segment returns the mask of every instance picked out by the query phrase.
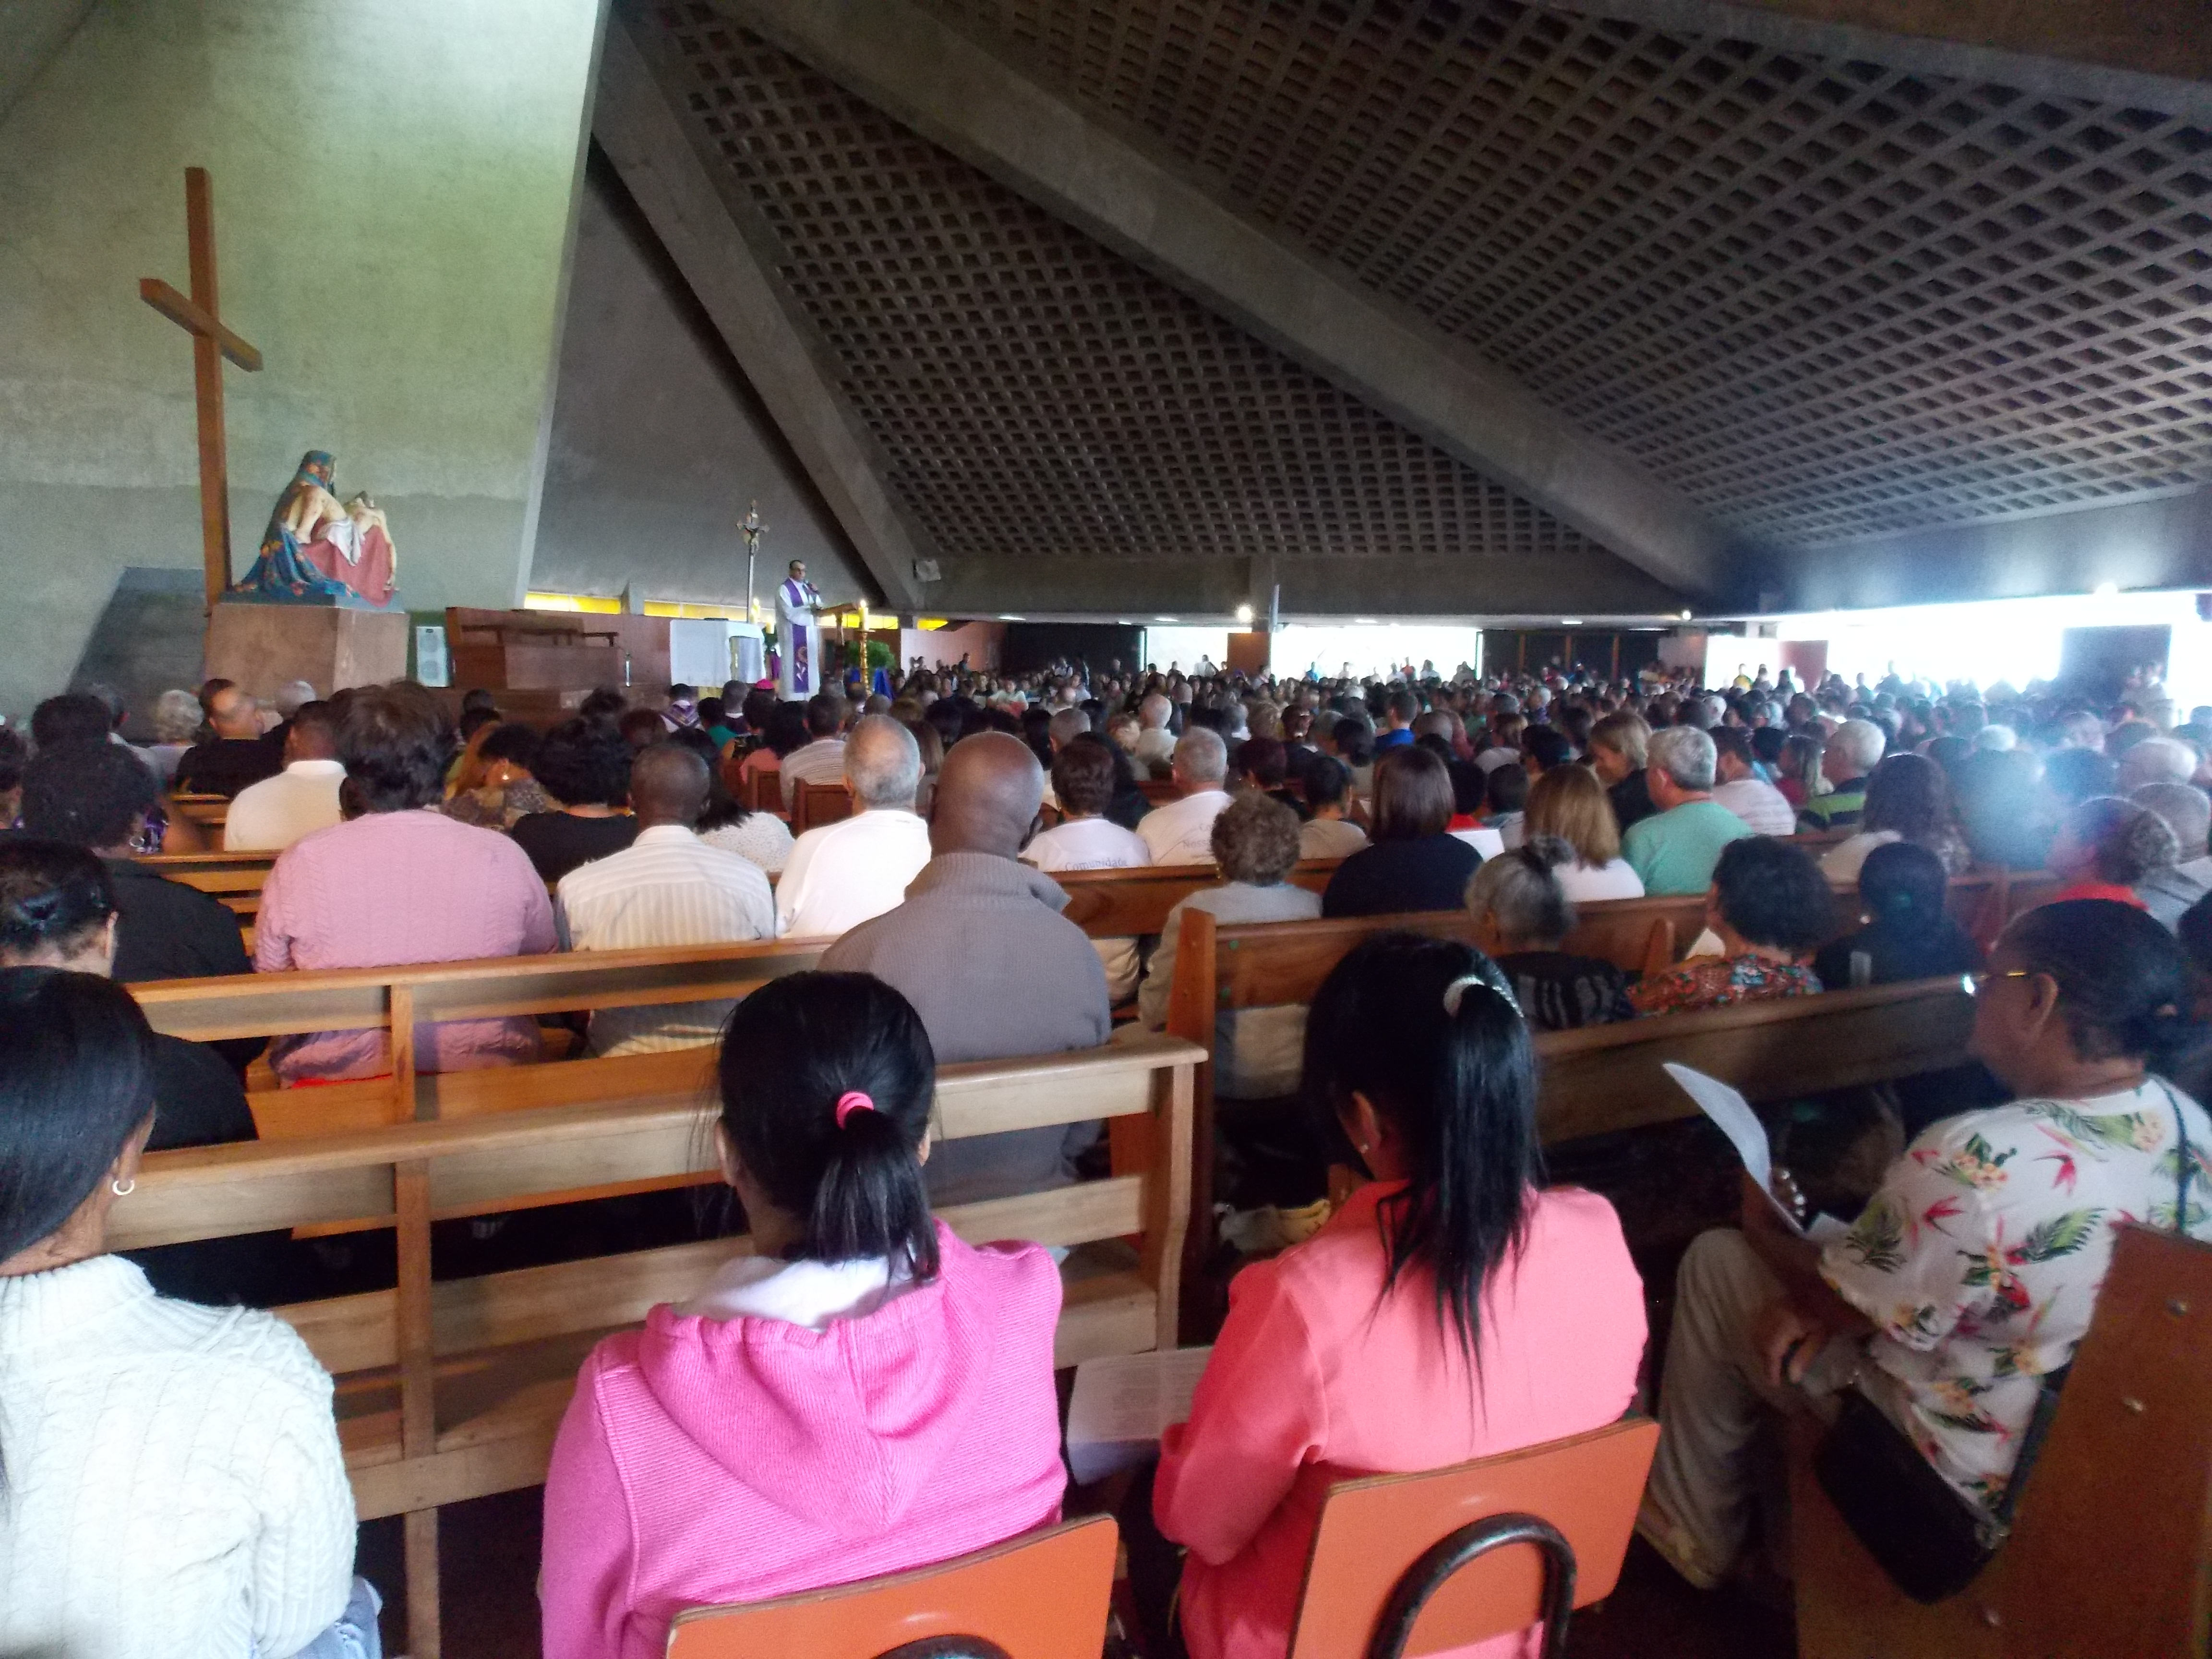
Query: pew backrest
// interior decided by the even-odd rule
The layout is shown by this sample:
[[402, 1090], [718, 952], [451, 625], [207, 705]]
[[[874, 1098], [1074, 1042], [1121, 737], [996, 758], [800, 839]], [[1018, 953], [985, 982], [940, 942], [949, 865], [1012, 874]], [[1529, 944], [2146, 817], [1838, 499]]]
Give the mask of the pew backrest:
[[854, 814], [854, 802], [849, 789], [843, 782], [817, 783], [801, 781], [796, 785], [792, 810], [792, 828], [794, 836], [807, 830], [850, 817]]
[[[1158, 935], [1175, 904], [1194, 892], [1220, 885], [1223, 878], [1217, 866], [1210, 863], [1057, 872], [1051, 877], [1068, 895], [1069, 902], [1063, 914], [1092, 938]], [[1288, 878], [1291, 884], [1317, 893], [1324, 890], [1341, 860], [1301, 860]]]

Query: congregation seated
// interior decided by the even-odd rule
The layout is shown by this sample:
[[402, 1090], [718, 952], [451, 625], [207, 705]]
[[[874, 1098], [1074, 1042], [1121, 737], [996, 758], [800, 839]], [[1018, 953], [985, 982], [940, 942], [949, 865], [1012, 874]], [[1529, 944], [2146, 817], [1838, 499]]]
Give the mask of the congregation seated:
[[1163, 775], [1172, 761], [1177, 737], [1170, 728], [1175, 706], [1169, 697], [1155, 692], [1142, 698], [1137, 710], [1139, 730], [1129, 749], [1133, 760], [1152, 776]]
[[1857, 827], [1864, 808], [1868, 778], [1883, 757], [1887, 741], [1882, 728], [1864, 719], [1846, 719], [1831, 733], [1823, 750], [1821, 769], [1828, 787], [1810, 798], [1799, 808], [1798, 827], [1809, 832]]
[[1650, 792], [1647, 771], [1650, 727], [1639, 715], [1624, 709], [1603, 716], [1594, 723], [1589, 732], [1589, 757], [1593, 769], [1607, 788], [1619, 830], [1623, 836], [1635, 824], [1661, 811]]
[[1975, 1008], [1971, 1049], [2014, 1097], [1932, 1124], [1893, 1164], [1846, 1234], [1820, 1246], [1788, 1229], [1762, 1193], [1746, 1191], [1742, 1230], [1704, 1233], [1682, 1261], [1661, 1400], [1662, 1437], [1638, 1529], [1692, 1583], [1711, 1588], [1737, 1565], [1755, 1517], [1751, 1449], [1793, 1407], [1851, 1418], [1856, 1433], [1896, 1449], [1868, 1472], [1869, 1497], [1900, 1518], [1921, 1508], [1902, 1473], [1914, 1456], [1931, 1466], [1972, 1519], [2003, 1519], [2024, 1472], [2016, 1463], [2045, 1382], [2063, 1370], [2091, 1324], [2119, 1221], [2129, 1218], [2212, 1240], [2212, 1211], [2193, 1192], [2212, 1133], [2204, 1109], [2152, 1072], [2190, 999], [2182, 952], [2172, 936], [2135, 908], [2093, 898], [2042, 906], [2015, 917], [1998, 941]]
[[1052, 1255], [1035, 1244], [969, 1247], [933, 1217], [924, 1186], [936, 1063], [921, 1019], [896, 990], [863, 974], [808, 973], [775, 981], [740, 1003], [721, 1045], [716, 1151], [750, 1228], [750, 1251], [733, 1256], [691, 1300], [653, 1308], [641, 1329], [605, 1339], [586, 1360], [554, 1448], [545, 1489], [541, 1604], [546, 1659], [648, 1659], [665, 1651], [672, 1615], [690, 1606], [772, 1597], [930, 1565], [1057, 1521], [1064, 1487], [1052, 1364], [1061, 1286]]
[[1623, 854], [1650, 896], [1692, 895], [1707, 890], [1724, 848], [1754, 833], [1744, 821], [1713, 799], [1717, 757], [1711, 738], [1696, 727], [1678, 726], [1652, 733], [1647, 744], [1646, 784], [1657, 811], [1636, 822], [1623, 833]]
[[1796, 830], [1796, 812], [1790, 803], [1759, 773], [1746, 728], [1723, 726], [1711, 728], [1708, 734], [1715, 744], [1717, 782], [1712, 799], [1742, 819], [1756, 834], [1787, 836]]
[[1706, 902], [1705, 927], [1720, 942], [1717, 955], [1696, 955], [1674, 968], [1642, 978], [1628, 994], [1639, 1016], [1680, 1012], [1820, 993], [1823, 986], [1805, 961], [1832, 930], [1834, 895], [1814, 861], [1801, 848], [1778, 839], [1746, 835], [1723, 848]]
[[519, 722], [494, 723], [473, 741], [474, 757], [453, 779], [441, 810], [459, 821], [495, 830], [509, 830], [520, 818], [536, 813], [558, 811], [558, 805], [534, 776], [543, 741], [534, 728]]
[[[1606, 960], [1568, 954], [1559, 948], [1576, 926], [1576, 912], [1560, 878], [1560, 871], [1574, 863], [1575, 849], [1559, 836], [1534, 834], [1520, 848], [1484, 863], [1468, 886], [1467, 904], [1476, 927], [1476, 941], [1506, 976], [1528, 1020], [1538, 1030], [1567, 1030], [1633, 1018], [1625, 975], [1618, 966]], [[1576, 767], [1582, 773], [1601, 808], [1604, 798], [1593, 775]]]
[[845, 818], [810, 830], [797, 838], [787, 857], [776, 892], [776, 931], [784, 936], [832, 938], [897, 907], [931, 856], [929, 827], [913, 810], [922, 769], [919, 748], [911, 732], [888, 714], [864, 715], [838, 749], [842, 777], [852, 795], [854, 811]]
[[[1946, 910], [1948, 875], [1938, 854], [1916, 842], [1901, 841], [1874, 848], [1858, 870], [1857, 891], [1863, 926], [1823, 945], [1814, 961], [1814, 974], [1825, 989], [1843, 989], [1978, 971], [1982, 965], [1982, 950]], [[1883, 763], [1915, 758], [1900, 755]]]
[[[927, 836], [933, 856], [908, 885], [904, 902], [844, 933], [820, 958], [823, 969], [872, 973], [899, 991], [919, 1013], [939, 1063], [1009, 1058], [1099, 1046], [1108, 1040], [1112, 1021], [1103, 966], [1087, 936], [1061, 914], [1068, 896], [1049, 877], [1018, 861], [1042, 800], [1043, 773], [1026, 744], [1010, 734], [984, 731], [958, 742], [947, 753]], [[1074, 1179], [1073, 1160], [1098, 1139], [1096, 1123], [975, 1136], [939, 1147], [927, 1171], [928, 1190], [936, 1203], [961, 1203], [1063, 1186]]]
[[1962, 874], [1972, 860], [1953, 811], [1948, 783], [1939, 764], [1923, 756], [1904, 751], [1883, 758], [1866, 781], [1862, 811], [1856, 832], [1821, 855], [1821, 872], [1834, 882], [1855, 880], [1866, 858], [1877, 848], [1901, 841], [1917, 844], [1934, 853], [1948, 875]]
[[151, 723], [155, 741], [146, 747], [145, 753], [155, 763], [164, 787], [172, 786], [179, 761], [195, 741], [205, 715], [196, 696], [183, 689], [173, 688], [161, 692], [155, 701]]
[[788, 823], [771, 811], [748, 808], [733, 795], [724, 781], [720, 750], [710, 731], [699, 725], [672, 732], [667, 740], [698, 756], [709, 769], [707, 799], [694, 827], [705, 844], [743, 857], [771, 877], [782, 872], [794, 842]]
[[288, 720], [282, 750], [283, 770], [240, 789], [228, 808], [223, 828], [224, 850], [278, 850], [341, 821], [339, 793], [345, 770], [337, 757], [335, 712], [330, 702], [311, 702], [298, 706]]
[[1642, 881], [1620, 853], [1620, 837], [1610, 798], [1595, 772], [1587, 766], [1555, 768], [1529, 787], [1523, 813], [1524, 841], [1555, 836], [1571, 848], [1572, 859], [1554, 867], [1553, 876], [1571, 903], [1642, 897], [1644, 891]]
[[2083, 802], [2063, 817], [2050, 848], [2047, 867], [2064, 883], [2051, 902], [2101, 898], [2142, 908], [2147, 908], [2134, 889], [2159, 877], [2179, 863], [2179, 842], [2165, 819], [2147, 807], [2116, 796], [2100, 796]]
[[628, 848], [637, 833], [636, 821], [623, 810], [635, 750], [617, 729], [602, 721], [579, 716], [562, 723], [547, 733], [538, 750], [534, 771], [536, 781], [553, 802], [551, 809], [526, 814], [515, 820], [507, 832], [528, 857], [542, 884], [553, 884], [579, 866]]
[[1322, 895], [1322, 915], [1345, 917], [1459, 909], [1463, 902], [1468, 882], [1482, 861], [1480, 854], [1448, 830], [1454, 803], [1446, 763], [1429, 750], [1410, 743], [1386, 754], [1376, 763], [1372, 844], [1343, 860]]
[[[746, 754], [740, 766], [739, 781], [749, 791], [762, 774], [778, 775], [778, 793], [781, 793], [780, 772], [784, 758], [809, 743], [804, 705], [776, 702], [758, 729], [763, 741]], [[757, 793], [748, 798], [760, 799]]]
[[1288, 750], [1279, 738], [1257, 736], [1247, 738], [1237, 749], [1237, 763], [1239, 773], [1238, 792], [1258, 792], [1275, 799], [1292, 811], [1302, 822], [1310, 813], [1303, 797], [1288, 787]]
[[1333, 757], [1316, 753], [1306, 761], [1301, 775], [1303, 793], [1310, 815], [1300, 827], [1300, 860], [1340, 860], [1370, 844], [1365, 831], [1350, 820], [1352, 776], [1345, 763]]
[[799, 783], [826, 784], [837, 782], [844, 776], [844, 730], [848, 709], [844, 699], [827, 690], [812, 696], [803, 707], [807, 743], [782, 757], [778, 772], [785, 811], [793, 808]]
[[[374, 967], [544, 953], [556, 948], [555, 922], [544, 884], [515, 842], [495, 831], [460, 823], [438, 811], [452, 733], [435, 696], [410, 682], [355, 690], [344, 698], [337, 734], [349, 820], [295, 844], [278, 856], [266, 878], [256, 927], [255, 967], [262, 972]], [[537, 1025], [527, 1016], [425, 1024], [416, 1032], [417, 1066], [426, 1073], [532, 1061], [540, 1052]], [[270, 1062], [283, 1083], [382, 1076], [392, 1069], [387, 1032], [351, 1030], [284, 1036], [271, 1045]]]
[[1487, 857], [1518, 847], [1527, 831], [1525, 815], [1527, 799], [1533, 786], [1530, 772], [1521, 765], [1493, 767], [1486, 775], [1482, 812], [1475, 831], [1468, 832], [1469, 842]]
[[[1495, 966], [1464, 944], [1388, 934], [1363, 942], [1332, 970], [1314, 1000], [1305, 1041], [1305, 1076], [1370, 1176], [1311, 1239], [1241, 1271], [1187, 1422], [1168, 1430], [1149, 1498], [1158, 1534], [1188, 1548], [1180, 1571], [1180, 1634], [1194, 1659], [1278, 1659], [1287, 1651], [1322, 1492], [1339, 1471], [1423, 1471], [1596, 1429], [1617, 1419], [1633, 1401], [1646, 1333], [1642, 1286], [1611, 1204], [1590, 1192], [1541, 1187], [1529, 1031]], [[1130, 1577], [1163, 1652], [1166, 1603], [1177, 1576], [1170, 1554], [1133, 1529]]]
[[270, 743], [263, 731], [258, 702], [241, 687], [228, 684], [204, 701], [210, 735], [185, 751], [179, 761], [172, 784], [177, 793], [236, 796], [245, 787], [277, 774], [284, 764], [281, 750]]
[[1227, 749], [1219, 733], [1195, 725], [1174, 744], [1170, 772], [1179, 799], [1153, 809], [1139, 820], [1135, 832], [1146, 844], [1154, 865], [1186, 865], [1204, 863], [1209, 859], [1211, 823], [1229, 805], [1231, 798], [1224, 787], [1227, 775]]
[[97, 975], [40, 967], [0, 967], [0, 1653], [56, 1655], [193, 1652], [352, 1659], [376, 1654], [374, 1591], [353, 1576], [356, 1514], [332, 1413], [333, 1383], [290, 1326], [268, 1313], [202, 1307], [155, 1295], [141, 1270], [106, 1248], [111, 1211], [131, 1200], [142, 1152], [156, 1128], [160, 1071], [154, 1036], [131, 995]]
[[134, 756], [118, 746], [97, 742], [43, 750], [25, 769], [21, 802], [21, 828], [27, 836], [68, 843], [91, 851], [106, 863], [117, 901], [119, 918], [114, 976], [125, 982], [250, 973], [239, 916], [212, 896], [163, 878], [133, 858], [157, 799], [153, 775]]
[[[639, 833], [630, 847], [572, 870], [558, 884], [555, 927], [562, 949], [599, 951], [742, 943], [775, 936], [775, 901], [764, 872], [738, 854], [708, 844], [694, 830], [707, 801], [713, 766], [696, 750], [672, 739], [642, 750], [630, 769], [630, 796]], [[599, 1057], [647, 1053], [711, 1043], [733, 1006], [726, 1000], [598, 1009], [590, 1016], [589, 1048]]]
[[2212, 856], [2208, 856], [2208, 832], [2212, 832], [2212, 798], [2191, 783], [2165, 781], [2141, 785], [2130, 798], [2163, 818], [2177, 840], [2177, 863], [2153, 871], [2135, 884], [2136, 894], [2155, 920], [2170, 930], [2177, 928], [2180, 916], [2212, 890]]
[[[1206, 910], [1222, 924], [1311, 921], [1322, 914], [1320, 896], [1286, 880], [1298, 857], [1299, 826], [1294, 813], [1266, 794], [1249, 793], [1239, 796], [1213, 821], [1210, 851], [1224, 879], [1222, 884], [1189, 893], [1170, 909], [1139, 993], [1139, 1022], [1145, 1030], [1164, 1031], [1186, 913]], [[1297, 1092], [1305, 1011], [1296, 1005], [1222, 1012], [1216, 1020], [1214, 1092], [1226, 1099], [1268, 1099]]]
[[[1086, 733], [1062, 746], [1052, 764], [1052, 784], [1062, 816], [1062, 822], [1034, 836], [1021, 853], [1022, 862], [1048, 874], [1055, 872], [1145, 867], [1152, 863], [1148, 847], [1137, 835], [1104, 816], [1113, 799], [1116, 774], [1115, 757], [1108, 744]], [[1092, 940], [1106, 974], [1109, 1000], [1119, 1006], [1135, 991], [1141, 966], [1137, 938], [1121, 936]]]
[[1825, 738], [1817, 728], [1807, 731], [1789, 732], [1783, 741], [1776, 764], [1776, 787], [1793, 806], [1801, 808], [1823, 788], [1821, 768]]

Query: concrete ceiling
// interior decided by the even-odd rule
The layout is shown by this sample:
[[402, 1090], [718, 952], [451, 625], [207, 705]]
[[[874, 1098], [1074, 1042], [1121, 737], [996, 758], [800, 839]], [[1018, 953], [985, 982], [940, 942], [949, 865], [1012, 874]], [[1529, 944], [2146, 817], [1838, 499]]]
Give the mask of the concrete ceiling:
[[898, 603], [1022, 611], [1224, 611], [1282, 583], [1285, 608], [1305, 612], [1644, 612], [1929, 599], [2092, 585], [2212, 582], [2212, 87], [2134, 72], [2202, 66], [2151, 27], [2051, 40], [2051, 58], [2018, 57], [2022, 0], [1982, 40], [1869, 35], [1890, 0], [1773, 0], [1754, 11], [1688, 0], [1603, 0], [1577, 11], [1502, 1], [1329, 5], [1248, 0], [690, 0], [623, 14], [632, 76], [603, 82], [598, 134], [627, 175], [690, 173], [688, 207], [643, 205], [672, 252], [719, 216], [693, 287], [733, 263], [786, 339], [773, 371], [838, 443], [821, 468], [865, 476], [848, 530]]

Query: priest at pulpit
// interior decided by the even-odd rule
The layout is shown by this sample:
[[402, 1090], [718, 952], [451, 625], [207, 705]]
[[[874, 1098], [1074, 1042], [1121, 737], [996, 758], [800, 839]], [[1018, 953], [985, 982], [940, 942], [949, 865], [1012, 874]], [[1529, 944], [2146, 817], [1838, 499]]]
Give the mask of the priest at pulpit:
[[807, 580], [803, 561], [792, 561], [787, 580], [776, 591], [775, 604], [779, 650], [777, 690], [779, 698], [784, 701], [805, 700], [823, 689], [821, 637], [817, 612], [823, 603], [817, 590]]

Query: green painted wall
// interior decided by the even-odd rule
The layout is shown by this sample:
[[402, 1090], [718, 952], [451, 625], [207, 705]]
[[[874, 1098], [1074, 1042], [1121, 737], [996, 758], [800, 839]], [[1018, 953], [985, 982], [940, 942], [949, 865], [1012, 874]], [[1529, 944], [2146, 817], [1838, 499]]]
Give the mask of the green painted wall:
[[526, 571], [527, 505], [536, 485], [601, 0], [102, 0], [0, 124], [0, 711], [15, 717], [66, 681], [124, 568], [200, 565], [189, 341], [137, 296], [142, 275], [187, 286], [181, 173], [188, 164], [212, 170], [225, 319], [264, 351], [262, 374], [228, 369], [234, 572], [247, 567], [275, 497], [308, 447], [334, 451], [341, 494], [368, 488], [388, 511], [400, 557], [400, 594], [411, 609], [518, 604]]

